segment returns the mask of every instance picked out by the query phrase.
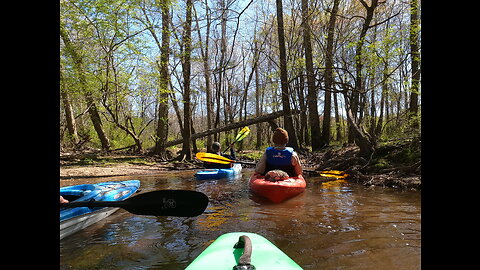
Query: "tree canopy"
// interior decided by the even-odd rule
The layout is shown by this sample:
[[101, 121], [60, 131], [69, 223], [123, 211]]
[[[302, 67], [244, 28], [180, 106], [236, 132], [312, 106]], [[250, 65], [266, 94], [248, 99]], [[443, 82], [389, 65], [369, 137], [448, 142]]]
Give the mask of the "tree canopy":
[[162, 0], [62, 0], [60, 4], [60, 120], [61, 148], [66, 149], [96, 148], [108, 151], [128, 148], [137, 152], [146, 151], [164, 158], [168, 147], [175, 147], [172, 142], [182, 145], [181, 156], [191, 160], [191, 152], [209, 146], [212, 141], [219, 141], [225, 145], [231, 142], [241, 127], [233, 123], [251, 124], [252, 134], [242, 142], [242, 148], [257, 149], [270, 145], [271, 127], [280, 125], [291, 133], [289, 144], [297, 149], [316, 151], [333, 144], [354, 143], [359, 146], [361, 155], [368, 157], [382, 140], [418, 136], [420, 131], [421, 107], [421, 6], [418, 0], [403, 1], [353, 0], [263, 0], [259, 1], [221, 0], [192, 0], [184, 1]]

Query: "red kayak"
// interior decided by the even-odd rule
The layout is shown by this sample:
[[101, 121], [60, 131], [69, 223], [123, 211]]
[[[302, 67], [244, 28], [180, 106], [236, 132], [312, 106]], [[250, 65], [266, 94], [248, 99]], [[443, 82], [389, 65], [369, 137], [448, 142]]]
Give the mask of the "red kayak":
[[249, 184], [251, 190], [255, 193], [259, 195], [267, 198], [273, 202], [278, 203], [295, 196], [305, 191], [306, 187], [306, 182], [302, 175], [298, 175], [297, 177], [292, 177], [285, 180], [273, 182], [271, 181], [265, 180], [265, 176], [258, 174], [253, 174], [250, 179]]

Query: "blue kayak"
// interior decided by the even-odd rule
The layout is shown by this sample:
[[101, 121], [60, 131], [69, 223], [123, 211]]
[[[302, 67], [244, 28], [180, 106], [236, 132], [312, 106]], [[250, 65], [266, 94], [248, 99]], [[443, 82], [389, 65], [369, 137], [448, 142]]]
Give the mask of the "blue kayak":
[[[70, 202], [87, 201], [121, 201], [126, 199], [133, 195], [136, 192], [140, 185], [140, 180], [128, 180], [126, 181], [114, 181], [91, 184], [86, 184], [70, 186], [60, 188], [60, 194], [62, 197]], [[105, 207], [96, 207], [92, 208], [86, 207], [76, 207], [74, 208], [61, 208], [60, 213], [60, 239], [72, 234], [114, 213], [119, 208]]]
[[242, 168], [241, 164], [236, 163], [235, 162], [231, 168], [219, 169], [209, 169], [201, 170], [195, 173], [195, 176], [197, 180], [217, 179], [226, 178], [231, 178], [236, 176], [240, 174], [242, 170]]

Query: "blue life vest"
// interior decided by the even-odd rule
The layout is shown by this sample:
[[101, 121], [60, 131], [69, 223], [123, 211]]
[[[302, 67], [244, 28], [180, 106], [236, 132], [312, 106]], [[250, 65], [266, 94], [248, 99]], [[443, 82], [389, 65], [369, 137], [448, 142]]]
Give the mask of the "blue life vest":
[[265, 173], [271, 170], [280, 170], [284, 171], [291, 176], [296, 176], [294, 171], [294, 167], [291, 161], [293, 153], [293, 148], [287, 147], [282, 150], [275, 149], [274, 147], [268, 147], [266, 150], [266, 169]]

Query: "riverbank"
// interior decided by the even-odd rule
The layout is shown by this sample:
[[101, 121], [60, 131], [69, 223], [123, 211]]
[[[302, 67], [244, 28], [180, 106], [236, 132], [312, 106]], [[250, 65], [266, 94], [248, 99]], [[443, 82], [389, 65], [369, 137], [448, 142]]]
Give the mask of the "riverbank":
[[86, 152], [75, 152], [77, 153], [68, 152], [60, 153], [60, 179], [83, 178], [110, 177], [132, 175], [155, 175], [167, 171], [191, 169], [201, 168], [201, 164], [197, 163], [183, 162], [169, 162], [161, 161], [149, 156], [143, 155], [123, 153], [111, 154], [113, 153], [105, 153], [98, 151], [88, 151]]
[[345, 145], [341, 147], [335, 147], [318, 153], [307, 155], [305, 165], [312, 164], [316, 170], [339, 170], [346, 171], [350, 176], [347, 180], [359, 183], [372, 188], [376, 186], [406, 189], [421, 190], [421, 140], [415, 139], [380, 144], [374, 154], [367, 159], [358, 157], [359, 148], [352, 145]]
[[[374, 155], [368, 159], [357, 157], [358, 147], [351, 145], [345, 145], [341, 147], [329, 147], [323, 151], [312, 153], [298, 153], [305, 169], [322, 170], [340, 170], [345, 171], [350, 175], [348, 180], [373, 188], [377, 186], [404, 189], [421, 190], [421, 157], [419, 141], [403, 141], [380, 145]], [[60, 179], [110, 177], [132, 175], [155, 175], [166, 171], [199, 169], [203, 167], [200, 161], [187, 162], [166, 162], [147, 155], [136, 155], [124, 153], [103, 153], [99, 151], [84, 151], [82, 152], [66, 152], [60, 153]], [[240, 161], [254, 162], [256, 156], [261, 156], [261, 151], [242, 151], [237, 154]]]

